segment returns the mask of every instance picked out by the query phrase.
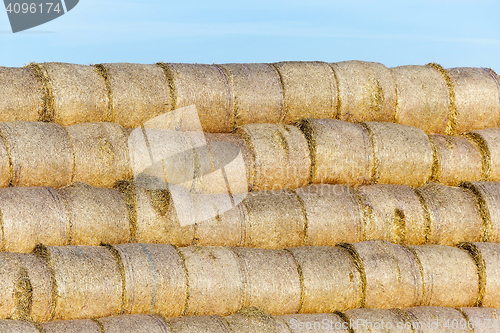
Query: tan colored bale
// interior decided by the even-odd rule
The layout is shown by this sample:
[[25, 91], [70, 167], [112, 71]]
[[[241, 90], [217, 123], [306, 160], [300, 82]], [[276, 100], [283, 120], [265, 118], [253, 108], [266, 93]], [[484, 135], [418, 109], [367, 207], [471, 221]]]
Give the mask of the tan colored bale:
[[372, 121], [393, 122], [395, 116], [397, 100], [396, 86], [391, 70], [379, 63], [374, 62], [356, 61], [344, 61], [331, 64], [335, 71], [338, 82], [339, 97], [340, 101], [339, 112], [339, 119], [352, 122], [363, 121]]
[[[197, 316], [191, 317], [188, 316], [175, 318], [169, 320], [169, 327], [172, 333], [234, 333], [229, 330], [227, 322], [222, 317], [216, 316]], [[170, 333], [170, 331], [165, 332]]]
[[288, 124], [292, 124], [297, 121], [305, 117], [318, 118], [335, 118], [337, 111], [337, 86], [334, 72], [328, 63], [320, 62], [281, 62], [272, 64], [279, 72], [283, 87], [284, 101], [283, 113], [281, 120]]
[[426, 183], [432, 175], [433, 160], [433, 150], [428, 137], [421, 129], [413, 127], [397, 124], [374, 122], [366, 122], [361, 124], [369, 131], [373, 149], [374, 161], [372, 173], [372, 181], [377, 183], [396, 184], [400, 184], [414, 186], [420, 186]]
[[22, 268], [20, 262], [10, 253], [4, 253], [0, 253], [0, 319], [25, 319], [29, 314], [28, 304], [27, 304], [29, 285], [29, 279], [26, 270]]
[[27, 68], [18, 68], [0, 67], [0, 117], [3, 122], [19, 120], [30, 121], [37, 121], [42, 113], [43, 97], [41, 86], [33, 72]]
[[253, 123], [276, 123], [280, 122], [283, 108], [283, 91], [279, 75], [275, 68], [269, 64], [250, 63], [246, 64], [226, 64], [220, 65], [228, 74], [232, 84], [234, 97], [235, 123], [235, 127]]
[[403, 310], [412, 318], [412, 322], [419, 323], [418, 327], [414, 326], [416, 332], [421, 333], [472, 333], [467, 326], [466, 319], [460, 310], [454, 308], [434, 307], [427, 307], [416, 307]]
[[423, 299], [420, 305], [425, 306], [439, 306], [462, 307], [472, 306], [476, 303], [479, 292], [479, 278], [475, 263], [472, 257], [465, 251], [458, 248], [439, 245], [424, 245], [422, 246], [410, 246], [411, 251], [414, 252], [421, 266], [421, 270], [423, 277]]
[[184, 259], [188, 284], [188, 296], [185, 309], [184, 314], [189, 315], [227, 315], [235, 312], [241, 309], [242, 305], [243, 291], [243, 279], [240, 273], [240, 269], [237, 255], [228, 248], [208, 247], [202, 247], [194, 246], [192, 247], [179, 248], [179, 251]]
[[130, 333], [141, 333], [145, 332], [152, 333], [172, 333], [166, 322], [160, 317], [152, 315], [137, 315], [127, 315], [104, 318], [98, 320], [101, 324], [105, 333], [121, 333], [125, 332]]
[[500, 91], [497, 79], [494, 72], [486, 68], [472, 68], [460, 67], [456, 68], [445, 69], [452, 83], [455, 94], [455, 100], [457, 112], [455, 126], [455, 133], [463, 133], [468, 131], [481, 129], [500, 125]]
[[39, 243], [46, 245], [55, 246], [66, 245], [70, 238], [70, 222], [67, 215], [67, 211], [64, 202], [56, 190], [49, 187], [12, 187], [10, 188], [0, 189], [0, 206], [3, 236], [2, 249], [3, 251], [30, 253]]
[[71, 227], [71, 232], [68, 243], [72, 245], [88, 245], [97, 246], [103, 243], [108, 244], [117, 244], [130, 242], [130, 225], [127, 207], [125, 201], [120, 193], [113, 189], [109, 189], [93, 187], [83, 183], [75, 183], [70, 186], [58, 190], [59, 194], [65, 202]]
[[115, 258], [107, 248], [103, 247], [80, 246], [50, 247], [38, 246], [34, 252], [39, 255], [47, 262], [53, 275], [53, 286], [54, 300], [51, 320], [61, 320], [84, 319], [111, 316], [121, 313], [123, 307], [122, 300], [122, 273]]
[[11, 177], [11, 170], [10, 159], [6, 145], [6, 143], [0, 133], [0, 188], [8, 187]]
[[323, 314], [312, 314], [286, 315], [274, 318], [285, 321], [291, 333], [310, 333], [311, 331], [321, 333], [350, 333], [348, 324], [337, 314], [328, 313]]
[[4, 333], [40, 333], [41, 331], [37, 328], [35, 324], [26, 321], [10, 320], [1, 320], [0, 323], [0, 331]]
[[272, 315], [279, 315], [297, 313], [299, 309], [301, 296], [301, 283], [297, 265], [291, 253], [285, 250], [274, 250], [239, 248], [232, 248], [233, 252], [238, 256], [240, 267], [240, 272], [242, 280], [247, 282], [243, 284], [243, 297], [241, 303], [241, 308], [256, 307]]
[[412, 333], [416, 332], [412, 328], [410, 319], [402, 310], [396, 309], [354, 309], [345, 312], [345, 316], [348, 320], [354, 333], [370, 333], [374, 332], [393, 333]]
[[171, 111], [171, 89], [163, 69], [157, 65], [134, 64], [128, 63], [108, 63], [100, 65], [105, 69], [107, 81], [111, 94], [111, 112], [109, 120], [120, 124], [125, 127], [139, 127], [145, 122], [161, 114]]
[[61, 125], [38, 122], [20, 122], [0, 123], [0, 135], [4, 139], [11, 163], [11, 174], [10, 185], [15, 186], [48, 186], [59, 187], [68, 185], [71, 181], [73, 166], [72, 147], [67, 133]]
[[397, 307], [402, 308], [419, 305], [423, 298], [422, 277], [417, 259], [411, 251], [402, 246], [379, 240], [375, 240], [354, 244], [353, 245], [363, 265], [366, 278], [366, 289], [365, 306], [369, 308], [384, 309]]
[[310, 179], [311, 160], [307, 141], [304, 135], [298, 128], [294, 126], [274, 124], [249, 124], [238, 128], [237, 132], [246, 142], [251, 149], [254, 160], [252, 174], [252, 191], [274, 190], [286, 188], [290, 189], [297, 188], [307, 185]]
[[102, 333], [100, 326], [94, 321], [90, 319], [82, 319], [80, 320], [63, 320], [48, 322], [41, 325], [44, 333]]
[[194, 104], [196, 105], [204, 132], [212, 132], [216, 133], [225, 132], [229, 132], [233, 130], [234, 113], [233, 106], [232, 88], [229, 78], [224, 70], [217, 65], [195, 64], [166, 64], [175, 88], [175, 101], [172, 102], [172, 109], [176, 109]]
[[303, 284], [303, 295], [301, 299], [301, 304], [300, 313], [326, 313], [345, 310], [360, 307], [363, 300], [363, 295], [361, 286], [362, 282], [362, 277], [348, 253], [344, 249], [337, 247], [298, 247], [289, 249], [293, 256], [301, 273], [301, 280]]
[[372, 174], [373, 154], [369, 133], [360, 125], [332, 119], [306, 119], [298, 123], [299, 127], [303, 132], [307, 138], [311, 154], [312, 166], [312, 170], [311, 175], [313, 183], [345, 183], [353, 185], [365, 184], [370, 182]]
[[285, 247], [305, 246], [306, 221], [300, 200], [294, 192], [289, 190], [282, 190], [273, 192], [251, 192], [243, 201], [245, 215], [244, 219], [245, 237], [245, 246], [250, 247], [277, 249], [281, 249]]
[[473, 328], [475, 333], [500, 333], [500, 326], [499, 321], [500, 311], [499, 309], [485, 308], [462, 308], [460, 309], [466, 318], [468, 323], [469, 328]]
[[312, 185], [298, 189], [296, 192], [302, 203], [305, 211], [307, 226], [306, 245], [311, 246], [331, 246], [341, 242], [359, 242], [364, 240], [363, 231], [364, 219], [363, 208], [355, 191], [347, 185], [328, 185]]
[[247, 333], [252, 333], [256, 332], [263, 333], [289, 333], [285, 323], [281, 323], [278, 318], [275, 318], [264, 312], [256, 308], [249, 308], [243, 310], [236, 314], [224, 318], [230, 329], [230, 332]]
[[156, 313], [170, 317], [181, 316], [183, 312], [188, 291], [187, 288], [183, 261], [176, 249], [170, 245], [142, 244], [124, 244], [112, 246], [117, 252], [122, 263], [123, 263], [125, 284], [124, 312], [128, 314], [149, 313]]
[[473, 192], [464, 188], [454, 187], [450, 187], [434, 183], [430, 183], [416, 190], [424, 201], [430, 220], [430, 224], [427, 231], [428, 235], [427, 239], [430, 244], [451, 245], [455, 245], [464, 241], [479, 241], [484, 233], [484, 228], [482, 216], [478, 202]]
[[447, 84], [441, 73], [437, 70], [429, 66], [399, 66], [391, 69], [397, 88], [398, 103], [396, 109], [396, 122], [403, 125], [414, 126], [421, 129], [427, 133], [451, 134], [450, 115], [450, 99]]
[[436, 168], [434, 176], [436, 180], [445, 185], [453, 186], [457, 186], [465, 181], [478, 181], [482, 179], [482, 158], [481, 151], [478, 145], [471, 140], [465, 137], [457, 136], [431, 135], [429, 137], [436, 153]]
[[426, 213], [414, 189], [406, 185], [379, 185], [361, 186], [356, 189], [361, 199], [361, 202], [366, 206], [368, 214], [368, 221], [364, 226], [365, 240], [380, 239], [403, 245], [417, 245], [424, 244], [426, 240], [425, 235], [427, 221], [426, 218]]
[[500, 181], [500, 128], [491, 128], [474, 131], [468, 134], [480, 147], [483, 159], [483, 179], [489, 181]]
[[93, 186], [110, 187], [114, 185], [117, 181], [131, 178], [133, 176], [129, 160], [128, 141], [128, 135], [120, 125], [109, 123], [86, 123], [66, 127], [69, 136], [73, 147], [74, 157], [74, 171], [72, 181], [77, 182], [83, 182]]

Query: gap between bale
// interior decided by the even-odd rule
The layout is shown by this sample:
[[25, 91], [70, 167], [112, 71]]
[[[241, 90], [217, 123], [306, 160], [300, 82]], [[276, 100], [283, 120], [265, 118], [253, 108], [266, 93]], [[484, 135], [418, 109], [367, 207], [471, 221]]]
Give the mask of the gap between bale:
[[130, 242], [132, 243], [137, 241], [137, 198], [136, 187], [135, 183], [131, 180], [122, 180], [124, 181], [119, 181], [114, 185], [114, 189], [118, 190], [122, 194], [126, 204], [129, 215], [130, 229]]
[[341, 243], [336, 245], [336, 246], [341, 248], [346, 251], [349, 255], [360, 275], [360, 284], [361, 296], [358, 302], [358, 308], [364, 308], [366, 303], [367, 281], [366, 274], [365, 270], [364, 265], [356, 249], [353, 244], [345, 243]]
[[33, 62], [26, 66], [34, 72], [35, 76], [38, 80], [42, 88], [42, 102], [43, 104], [42, 109], [39, 115], [38, 121], [47, 122], [52, 122], [55, 120], [54, 97], [52, 88], [47, 71], [43, 65], [38, 63]]
[[488, 146], [487, 142], [483, 139], [481, 135], [477, 133], [471, 132], [464, 135], [467, 137], [474, 143], [478, 146], [481, 153], [482, 161], [482, 171], [481, 180], [485, 181], [489, 181], [491, 177], [491, 155]]
[[276, 63], [275, 63], [268, 64], [273, 67], [277, 74], [278, 74], [281, 86], [283, 102], [282, 107], [282, 111], [279, 119], [279, 123], [283, 123], [288, 111], [287, 94], [287, 93], [283, 79], [283, 77], [279, 69], [278, 68]]
[[0, 168], [0, 170], [2, 173], [0, 176], [2, 181], [0, 185], [2, 188], [7, 187], [12, 183], [14, 176], [14, 162], [12, 156], [12, 150], [4, 134], [0, 130], [0, 139], [3, 144], [0, 148], [0, 153], [7, 156], [8, 162], [8, 174], [6, 175], [4, 174], [5, 168], [5, 156], [0, 156], [3, 158], [2, 165]]
[[33, 290], [29, 276], [27, 271], [23, 266], [20, 271], [20, 275], [19, 279], [16, 284], [15, 289], [14, 295], [16, 301], [14, 314], [11, 318], [14, 319], [28, 320], [32, 311], [33, 301]]
[[58, 286], [56, 281], [54, 268], [52, 264], [52, 260], [51, 255], [46, 246], [40, 244], [35, 247], [33, 254], [37, 255], [45, 262], [50, 272], [51, 278], [51, 296], [52, 296], [50, 316], [49, 315], [49, 320], [53, 320], [55, 315], [56, 306], [58, 294]]
[[335, 108], [336, 112], [334, 118], [332, 119], [340, 119], [342, 104], [342, 100], [340, 90], [340, 86], [339, 77], [332, 63], [328, 63], [333, 73], [337, 89], [337, 95]]
[[481, 237], [480, 242], [490, 242], [492, 238], [493, 234], [493, 224], [487, 202], [484, 197], [480, 190], [474, 182], [464, 182], [459, 186], [466, 189], [472, 192], [476, 198], [479, 209], [483, 222], [483, 228]]
[[446, 135], [454, 135], [456, 130], [457, 120], [457, 114], [458, 114], [457, 110], [455, 92], [454, 86], [452, 81], [449, 75], [444, 68], [440, 65], [436, 63], [430, 63], [426, 65], [435, 69], [443, 76], [446, 83], [448, 91], [449, 99], [449, 112], [448, 121], [446, 127]]
[[480, 250], [478, 249], [476, 245], [470, 242], [465, 242], [457, 245], [457, 247], [464, 250], [468, 252], [473, 259], [475, 263], [477, 268], [477, 272], [479, 280], [478, 293], [477, 299], [474, 306], [477, 307], [482, 307], [483, 300], [486, 292], [487, 277], [486, 270], [486, 266], [485, 261], [482, 255]]
[[103, 244], [103, 248], [104, 246], [111, 254], [114, 259], [115, 259], [120, 275], [122, 287], [121, 294], [121, 304], [120, 311], [116, 314], [123, 314], [125, 310], [126, 294], [126, 278], [124, 264], [119, 252], [111, 245], [105, 244]]
[[168, 65], [163, 62], [159, 62], [155, 64], [160, 67], [164, 72], [166, 77], [169, 88], [169, 91], [171, 103], [171, 110], [176, 110], [177, 106], [177, 92], [175, 83], [174, 78], [174, 74], [173, 72]]
[[103, 64], [97, 64], [93, 66], [96, 71], [103, 79], [106, 87], [108, 100], [108, 113], [107, 118], [106, 116], [107, 121], [118, 121], [119, 123], [119, 119], [114, 119], [114, 112], [113, 93], [111, 84], [108, 72], [106, 68]]
[[176, 245], [174, 247], [179, 256], [181, 260], [182, 266], [184, 271], [186, 288], [184, 300], [182, 308], [182, 315], [180, 316], [185, 316], [187, 311], [188, 301], [190, 297], [189, 290], [190, 290], [189, 279], [189, 274], [186, 263], [186, 259], [183, 253], [179, 249]]

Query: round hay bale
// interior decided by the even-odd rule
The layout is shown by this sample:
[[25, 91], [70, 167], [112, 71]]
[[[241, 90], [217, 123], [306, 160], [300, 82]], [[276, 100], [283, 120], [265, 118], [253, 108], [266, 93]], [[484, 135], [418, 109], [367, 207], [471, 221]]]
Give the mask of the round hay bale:
[[420, 306], [438, 306], [461, 307], [473, 306], [476, 302], [479, 294], [479, 278], [475, 262], [471, 256], [465, 251], [458, 248], [439, 245], [418, 245], [408, 247], [416, 256], [420, 264], [423, 278], [423, 297]]
[[352, 332], [359, 333], [383, 332], [398, 333], [414, 333], [415, 331], [409, 318], [406, 313], [399, 309], [354, 309], [345, 312], [345, 316], [349, 322]]
[[145, 122], [161, 114], [171, 111], [171, 89], [164, 70], [161, 66], [157, 65], [134, 64], [128, 63], [107, 63], [96, 66], [99, 71], [104, 74], [109, 91], [110, 107], [109, 121], [115, 122], [125, 127], [139, 127]]
[[256, 191], [300, 188], [308, 184], [310, 180], [311, 160], [307, 141], [304, 135], [298, 128], [294, 126], [275, 124], [249, 124], [238, 128], [237, 132], [245, 141], [251, 150], [253, 158], [252, 173], [252, 179], [251, 190]]
[[273, 191], [274, 192], [252, 192], [243, 200], [242, 204], [244, 207], [244, 222], [245, 246], [250, 247], [276, 249], [282, 249], [286, 247], [305, 246], [306, 229], [307, 223], [300, 200], [294, 192], [289, 190]]
[[450, 97], [447, 83], [440, 71], [430, 66], [401, 66], [390, 69], [394, 77], [396, 84], [398, 101], [396, 109], [396, 122], [403, 125], [414, 126], [421, 129], [427, 133], [451, 134], [452, 128], [450, 114]]
[[450, 187], [434, 183], [430, 183], [415, 190], [422, 199], [429, 214], [430, 224], [427, 228], [427, 239], [429, 244], [454, 245], [466, 241], [479, 241], [484, 233], [484, 224], [480, 208], [478, 201], [473, 192], [467, 189], [458, 187]]
[[368, 308], [385, 309], [390, 308], [402, 308], [419, 305], [423, 297], [422, 292], [422, 277], [419, 265], [414, 253], [402, 246], [379, 240], [352, 244], [364, 268], [364, 273], [366, 277], [366, 285], [365, 306]]
[[370, 182], [372, 170], [373, 158], [372, 146], [370, 140], [369, 133], [360, 125], [332, 119], [306, 119], [299, 122], [298, 126], [302, 130], [306, 137], [308, 142], [312, 161], [311, 176], [313, 183], [345, 183], [353, 185], [365, 184]]
[[279, 315], [297, 313], [300, 308], [300, 301], [302, 293], [301, 280], [298, 266], [290, 252], [285, 250], [275, 250], [240, 248], [232, 248], [232, 250], [237, 256], [239, 261], [241, 278], [245, 282], [243, 285], [243, 296], [241, 302], [241, 308], [256, 307], [272, 315]]
[[185, 273], [183, 260], [174, 246], [168, 245], [144, 244], [124, 244], [112, 246], [118, 254], [124, 268], [125, 293], [124, 302], [124, 312], [128, 314], [149, 313], [157, 313], [169, 317], [179, 316], [183, 314], [187, 295], [187, 278]]
[[66, 245], [70, 238], [70, 222], [67, 215], [67, 210], [61, 197], [55, 189], [48, 187], [13, 187], [9, 188], [0, 189], [0, 207], [2, 226], [2, 250], [4, 251], [28, 253], [32, 251], [37, 244], [56, 246]]
[[42, 88], [34, 72], [29, 69], [24, 67], [18, 68], [0, 67], [0, 118], [2, 122], [19, 120], [30, 121], [37, 121], [42, 113], [43, 101], [43, 97]]
[[10, 253], [0, 253], [0, 319], [24, 319], [28, 317], [29, 313], [29, 304], [28, 304], [30, 284], [28, 275], [26, 269], [23, 268], [18, 260]]
[[364, 234], [366, 240], [380, 239], [394, 243], [404, 245], [420, 245], [426, 242], [425, 234], [427, 222], [427, 215], [424, 208], [421, 203], [419, 197], [412, 187], [405, 185], [387, 185], [379, 185], [361, 186], [356, 189], [362, 203], [366, 206], [368, 214], [367, 222], [364, 225]]
[[66, 127], [69, 136], [73, 147], [74, 159], [74, 169], [72, 181], [77, 182], [83, 182], [93, 186], [110, 187], [114, 185], [117, 181], [131, 178], [133, 176], [129, 161], [128, 140], [128, 135], [120, 125], [109, 123], [86, 123]]
[[79, 320], [61, 320], [49, 322], [42, 324], [41, 327], [43, 329], [43, 333], [102, 333], [101, 327], [99, 325], [96, 321], [89, 319], [83, 319]]
[[88, 245], [97, 246], [103, 243], [108, 244], [117, 244], [130, 242], [130, 226], [129, 217], [126, 204], [124, 198], [118, 191], [111, 189], [93, 187], [83, 183], [73, 183], [72, 185], [64, 188], [58, 189], [59, 194], [65, 202], [67, 208], [71, 229], [68, 239], [68, 245]]
[[299, 270], [302, 286], [300, 313], [327, 313], [337, 311], [343, 311], [361, 306], [363, 299], [363, 295], [361, 286], [362, 282], [362, 277], [348, 253], [343, 249], [339, 247], [297, 247], [289, 249], [294, 258]]
[[338, 83], [338, 88], [340, 104], [338, 113], [339, 119], [352, 122], [369, 121], [394, 122], [397, 100], [396, 86], [391, 70], [379, 63], [374, 62], [356, 61], [344, 61], [331, 64], [335, 72]]
[[376, 183], [409, 185], [412, 186], [420, 186], [426, 183], [431, 177], [434, 160], [434, 156], [432, 147], [428, 137], [421, 129], [413, 127], [390, 123], [370, 122], [360, 124], [366, 128], [369, 133], [372, 145], [374, 160], [372, 172], [372, 182]]
[[499, 321], [500, 311], [499, 309], [483, 308], [461, 308], [460, 310], [466, 318], [469, 328], [473, 328], [475, 333], [500, 333], [500, 326]]
[[163, 66], [169, 74], [169, 81], [173, 82], [173, 86], [175, 90], [175, 98], [172, 102], [172, 109], [176, 109], [194, 104], [197, 109], [201, 123], [204, 132], [223, 133], [227, 133], [233, 131], [234, 114], [233, 101], [233, 94], [230, 80], [224, 69], [216, 65], [196, 64], [174, 64], [170, 63]]
[[231, 331], [229, 330], [227, 322], [222, 317], [218, 316], [188, 316], [184, 317], [180, 317], [171, 319], [167, 322], [170, 329], [167, 333], [211, 333], [231, 333]]
[[294, 314], [281, 316], [274, 318], [285, 322], [289, 329], [289, 332], [294, 333], [309, 333], [313, 330], [319, 333], [331, 333], [335, 332], [340, 333], [350, 333], [348, 323], [338, 314], [326, 313], [324, 314]]
[[227, 73], [232, 83], [234, 98], [234, 109], [235, 113], [234, 126], [236, 127], [252, 123], [276, 123], [280, 122], [283, 108], [283, 91], [279, 75], [275, 68], [269, 64], [250, 63], [246, 64], [226, 64], [220, 65]]
[[483, 180], [492, 181], [500, 181], [500, 128], [489, 128], [487, 129], [478, 130], [467, 134], [480, 148], [483, 160], [483, 174], [482, 176]]
[[364, 240], [363, 231], [363, 227], [365, 218], [363, 209], [355, 190], [346, 185], [328, 185], [312, 185], [301, 188], [295, 191], [303, 206], [307, 225], [306, 232], [306, 241], [304, 245], [311, 246], [332, 246], [341, 242], [359, 242]]
[[61, 187], [70, 184], [73, 170], [73, 164], [72, 147], [66, 131], [61, 125], [37, 122], [28, 122], [18, 121], [20, 122], [0, 123], [0, 135], [4, 140], [8, 153], [10, 164], [10, 180], [9, 184], [12, 186], [44, 186]]
[[4, 333], [39, 333], [41, 332], [37, 326], [33, 323], [27, 321], [9, 320], [0, 320], [0, 331]]
[[455, 97], [456, 110], [455, 133], [459, 134], [469, 131], [481, 129], [500, 125], [500, 87], [494, 73], [490, 69], [484, 68], [472, 68], [461, 67], [446, 69], [446, 72], [450, 79], [454, 89]]
[[301, 119], [306, 117], [317, 118], [336, 118], [337, 110], [337, 97], [338, 91], [335, 74], [332, 68], [329, 64], [322, 62], [281, 62], [272, 64], [279, 73], [283, 88], [284, 102], [283, 113], [281, 116], [281, 121], [287, 124], [292, 124]]
[[123, 308], [122, 291], [123, 291], [122, 280], [123, 272], [112, 253], [105, 247], [77, 246], [53, 247], [37, 246], [33, 252], [42, 257], [48, 265], [53, 275], [52, 290], [53, 295], [52, 314], [52, 320], [86, 319], [116, 315], [122, 312]]
[[208, 247], [203, 247], [193, 246], [191, 247], [179, 248], [179, 252], [183, 258], [185, 264], [188, 283], [188, 295], [183, 315], [227, 315], [235, 312], [241, 309], [242, 305], [243, 291], [243, 278], [240, 273], [240, 269], [237, 255], [228, 248]]
[[490, 243], [463, 243], [458, 246], [467, 251], [472, 256], [476, 263], [478, 274], [480, 278], [479, 295], [476, 306], [481, 306], [495, 308], [500, 308], [500, 244]]
[[436, 307], [427, 307], [423, 306], [421, 307], [416, 307], [403, 310], [412, 318], [413, 326], [417, 332], [422, 333], [469, 333], [473, 332], [468, 327], [466, 318], [460, 310], [454, 308]]
[[154, 333], [172, 333], [166, 322], [158, 316], [152, 315], [141, 315], [137, 314], [135, 315], [126, 315], [111, 317], [100, 319], [98, 321], [102, 326], [102, 331], [106, 333], [120, 333], [124, 332], [131, 333], [141, 333], [145, 332]]
[[61, 125], [70, 125], [85, 122], [95, 122], [108, 121], [109, 117], [108, 106], [109, 100], [107, 87], [104, 79], [93, 66], [88, 66], [82, 65], [51, 62], [53, 63], [33, 64], [29, 66], [39, 68], [38, 72], [42, 73], [43, 77], [42, 82], [45, 82], [50, 88], [52, 100], [49, 102], [53, 110], [48, 109], [47, 119]]
[[473, 141], [466, 137], [458, 136], [429, 135], [430, 141], [436, 153], [435, 169], [433, 177], [442, 184], [452, 186], [457, 186], [465, 181], [478, 181], [482, 179], [482, 166], [483, 162], [481, 151], [478, 145]]
[[247, 308], [233, 315], [224, 318], [229, 328], [229, 332], [248, 333], [258, 332], [261, 333], [290, 333], [286, 326], [284, 328], [285, 323], [279, 323], [277, 319], [262, 311], [256, 308]]
[[483, 230], [480, 241], [485, 242], [489, 242], [500, 243], [500, 182], [468, 182], [461, 185], [473, 192], [477, 199], [483, 220]]

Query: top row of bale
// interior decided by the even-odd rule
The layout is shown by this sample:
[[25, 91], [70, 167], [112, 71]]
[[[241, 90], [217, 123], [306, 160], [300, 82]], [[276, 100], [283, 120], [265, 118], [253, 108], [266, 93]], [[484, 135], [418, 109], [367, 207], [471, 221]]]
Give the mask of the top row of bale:
[[355, 122], [368, 121], [391, 122], [418, 127], [428, 133], [452, 135], [485, 128], [500, 126], [500, 78], [493, 70], [485, 68], [458, 68], [444, 69], [439, 65], [387, 67], [378, 63], [358, 61], [347, 61], [335, 63], [315, 62], [284, 62], [269, 64], [224, 64], [220, 65], [159, 63], [151, 65], [118, 63], [113, 64], [83, 65], [60, 63], [32, 63], [22, 68], [0, 67], [0, 122], [20, 120], [54, 122], [65, 126], [85, 122], [114, 122], [128, 128], [137, 127], [159, 115], [194, 103], [198, 109], [204, 132], [221, 133], [230, 132], [239, 126], [251, 123], [294, 123], [301, 118], [328, 118]]

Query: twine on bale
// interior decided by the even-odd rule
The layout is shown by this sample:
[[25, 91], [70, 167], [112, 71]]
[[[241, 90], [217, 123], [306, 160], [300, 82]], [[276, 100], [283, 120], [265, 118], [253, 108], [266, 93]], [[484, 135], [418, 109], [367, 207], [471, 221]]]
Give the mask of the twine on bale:
[[358, 289], [359, 290], [357, 302], [357, 308], [364, 308], [366, 304], [367, 288], [367, 278], [363, 262], [361, 258], [353, 244], [345, 243], [340, 243], [336, 245], [336, 246], [342, 249], [348, 253], [355, 267], [359, 274]]
[[[487, 255], [492, 253], [487, 250], [497, 250], [498, 253], [498, 249], [488, 247], [484, 248], [484, 247], [479, 248], [477, 245], [482, 243], [477, 243], [465, 242], [457, 245], [457, 247], [464, 250], [468, 252], [473, 259], [475, 263], [477, 268], [477, 272], [479, 279], [479, 283], [478, 296], [475, 304], [473, 305], [476, 306], [481, 307], [486, 293], [486, 289], [489, 280], [487, 274], [485, 259], [482, 255], [482, 250], [484, 249]], [[495, 284], [495, 279], [493, 276], [493, 287]], [[494, 287], [492, 291], [494, 292], [495, 288]]]
[[483, 160], [483, 169], [482, 180], [491, 181], [500, 181], [500, 128], [489, 128], [471, 132], [467, 134], [479, 147], [481, 151]]

